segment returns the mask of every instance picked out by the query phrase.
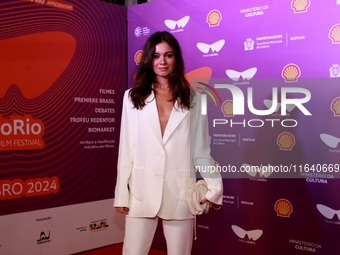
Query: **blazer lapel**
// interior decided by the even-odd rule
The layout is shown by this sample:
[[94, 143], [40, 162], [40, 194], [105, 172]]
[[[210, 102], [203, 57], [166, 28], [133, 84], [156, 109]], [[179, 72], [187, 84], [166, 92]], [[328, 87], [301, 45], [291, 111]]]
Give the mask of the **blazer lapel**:
[[165, 144], [168, 140], [171, 135], [175, 130], [184, 118], [188, 113], [189, 111], [184, 109], [180, 109], [178, 105], [177, 101], [176, 101], [170, 116], [166, 127], [164, 132], [163, 139], [163, 144]]
[[152, 131], [151, 133], [153, 134], [160, 144], [161, 146], [162, 144], [162, 138], [160, 125], [157, 107], [156, 102], [156, 100], [153, 93], [151, 93], [151, 95], [147, 98], [146, 102], [147, 102], [145, 107], [141, 110], [141, 114], [143, 117], [144, 122], [148, 123], [149, 126]]

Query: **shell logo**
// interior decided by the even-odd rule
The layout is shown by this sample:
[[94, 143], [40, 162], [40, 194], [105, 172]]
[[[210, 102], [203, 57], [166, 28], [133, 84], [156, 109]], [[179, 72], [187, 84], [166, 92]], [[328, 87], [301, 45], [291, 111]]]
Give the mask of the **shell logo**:
[[340, 114], [340, 97], [339, 97], [335, 99], [334, 99], [331, 104], [331, 109], [334, 113], [334, 116], [338, 116], [339, 118]]
[[334, 25], [330, 30], [329, 33], [329, 37], [332, 41], [333, 44], [340, 44], [340, 24], [338, 24]]
[[134, 60], [137, 66], [138, 64], [139, 66], [142, 56], [143, 52], [144, 51], [140, 50], [136, 52], [134, 56]]
[[222, 19], [222, 15], [220, 11], [216, 10], [213, 10], [209, 12], [207, 16], [206, 20], [209, 25], [209, 27], [212, 27], [219, 26], [220, 22]]
[[278, 199], [274, 206], [274, 210], [277, 212], [277, 216], [284, 217], [290, 217], [290, 215], [293, 211], [293, 207], [291, 203], [286, 199]]
[[294, 13], [300, 13], [307, 12], [307, 9], [310, 5], [310, 1], [308, 0], [292, 0], [291, 5], [291, 7], [294, 11]]
[[291, 133], [287, 132], [283, 132], [278, 136], [277, 141], [278, 146], [279, 144], [280, 150], [282, 150], [291, 151], [293, 147], [295, 144], [295, 138]]
[[224, 101], [221, 107], [221, 111], [222, 111], [225, 117], [230, 117], [234, 116], [233, 111], [233, 101], [231, 100], [227, 100], [225, 101]]
[[290, 63], [283, 68], [282, 72], [282, 76], [285, 80], [285, 82], [297, 82], [298, 79], [301, 75], [301, 71], [299, 67], [295, 64]]

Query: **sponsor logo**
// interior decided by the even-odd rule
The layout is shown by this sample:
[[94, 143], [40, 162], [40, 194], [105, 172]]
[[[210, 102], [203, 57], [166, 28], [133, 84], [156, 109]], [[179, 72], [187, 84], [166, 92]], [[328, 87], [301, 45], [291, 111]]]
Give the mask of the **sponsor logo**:
[[41, 244], [51, 242], [50, 237], [50, 232], [49, 230], [48, 236], [44, 233], [46, 232], [41, 232], [40, 234], [40, 238], [41, 239], [37, 240], [37, 244]]
[[327, 179], [317, 178], [306, 178], [306, 182], [312, 183], [323, 184], [328, 184], [328, 183]]
[[[238, 240], [241, 242], [252, 244], [255, 244], [254, 240], [255, 241], [257, 240], [262, 236], [263, 232], [261, 229], [251, 230], [249, 230], [247, 231], [238, 226], [234, 225], [231, 226], [231, 227], [235, 234], [240, 238], [242, 238]], [[246, 236], [248, 240], [244, 240]]]
[[231, 69], [227, 69], [226, 71], [226, 75], [231, 79], [234, 81], [239, 81], [239, 80], [242, 76], [243, 81], [251, 80], [253, 78], [257, 71], [257, 68], [255, 67], [248, 69], [242, 72], [239, 72]]
[[233, 111], [233, 101], [231, 100], [227, 100], [225, 101], [224, 101], [221, 107], [221, 110], [225, 118], [226, 117], [232, 117], [234, 116]]
[[212, 27], [219, 26], [220, 22], [222, 19], [222, 15], [220, 11], [216, 10], [213, 10], [209, 12], [207, 16], [206, 20], [209, 25], [209, 27]]
[[340, 210], [335, 210], [327, 206], [321, 204], [317, 204], [316, 206], [319, 212], [326, 218], [331, 220], [334, 219], [335, 215], [337, 216], [337, 220], [340, 224]]
[[332, 41], [333, 44], [340, 44], [340, 24], [338, 24], [334, 25], [330, 30], [329, 33], [329, 37]]
[[305, 35], [301, 35], [297, 36], [292, 36], [290, 37], [290, 41], [296, 41], [305, 40], [306, 39]]
[[139, 66], [142, 56], [143, 52], [144, 51], [140, 50], [136, 52], [134, 56], [134, 60], [137, 66], [138, 64]]
[[279, 145], [280, 149], [280, 150], [291, 151], [293, 147], [295, 144], [295, 138], [291, 133], [287, 132], [282, 132], [277, 138], [277, 144]]
[[150, 29], [147, 27], [142, 27], [138, 26], [134, 29], [134, 33], [135, 37], [148, 36], [150, 33]]
[[50, 216], [47, 217], [39, 218], [36, 219], [37, 222], [50, 220], [53, 218]]
[[307, 12], [307, 10], [310, 5], [310, 1], [308, 0], [292, 0], [291, 5], [291, 7], [294, 11], [294, 13], [300, 13]]
[[136, 27], [134, 31], [134, 35], [137, 37], [140, 37], [142, 34], [142, 28], [138, 26], [139, 27]]
[[87, 227], [85, 226], [81, 227], [76, 228], [77, 231], [82, 232], [87, 231]]
[[254, 40], [250, 39], [252, 38], [247, 38], [245, 42], [244, 43], [244, 50], [247, 51], [254, 50]]
[[294, 244], [294, 248], [297, 250], [306, 251], [316, 253], [319, 251], [315, 249], [322, 249], [322, 245], [320, 244], [306, 241], [291, 239], [289, 239], [289, 243]]
[[240, 14], [244, 14], [246, 18], [253, 17], [263, 15], [264, 15], [264, 11], [269, 9], [269, 7], [268, 5], [264, 5], [262, 6], [255, 6], [250, 8], [242, 9], [240, 10]]
[[208, 44], [200, 42], [196, 44], [198, 49], [203, 53], [206, 54], [210, 52], [211, 50], [212, 54], [208, 55], [203, 55], [206, 56], [218, 56], [217, 52], [218, 53], [221, 50], [225, 43], [225, 40], [221, 39], [223, 40], [220, 40], [211, 44]]
[[107, 222], [107, 219], [102, 219], [104, 220], [94, 221], [89, 224], [89, 230], [92, 231], [98, 231], [107, 229], [109, 226]]
[[271, 47], [272, 46], [278, 45], [283, 43], [283, 35], [281, 34], [274, 34], [276, 35], [261, 36], [256, 38], [256, 49], [266, 49]]
[[285, 66], [282, 71], [282, 77], [286, 80], [284, 81], [289, 83], [293, 82], [297, 82], [298, 79], [301, 75], [301, 71], [299, 67], [295, 64], [292, 64], [292, 63]]
[[328, 146], [332, 148], [336, 148], [338, 145], [340, 141], [340, 138], [327, 134], [323, 133], [319, 135], [321, 136], [320, 137], [323, 142]]
[[223, 204], [235, 204], [235, 196], [229, 195], [223, 195]]
[[197, 224], [198, 228], [207, 229], [208, 231], [209, 227], [210, 226], [204, 225], [198, 225]]
[[332, 102], [331, 105], [331, 109], [334, 113], [334, 117], [335, 116], [339, 117], [340, 115], [340, 97], [337, 97], [339, 98], [335, 98]]
[[248, 171], [244, 171], [248, 174], [253, 177], [255, 177], [259, 172], [260, 177], [263, 178], [267, 178], [274, 172], [269, 170], [267, 166], [261, 166], [261, 167], [249, 165], [247, 164], [242, 164], [242, 165], [244, 169], [248, 169]]
[[329, 69], [330, 73], [330, 77], [333, 78], [339, 78], [340, 76], [340, 69], [339, 64], [335, 64]]
[[278, 199], [274, 206], [274, 210], [277, 212], [277, 216], [282, 217], [290, 217], [290, 215], [293, 211], [293, 207], [291, 203], [286, 199]]
[[178, 30], [172, 32], [178, 32], [183, 31], [182, 27], [183, 28], [186, 26], [190, 19], [190, 16], [186, 16], [176, 21], [168, 19], [167, 18], [164, 22], [167, 27], [172, 30], [174, 30], [177, 26], [178, 28]]

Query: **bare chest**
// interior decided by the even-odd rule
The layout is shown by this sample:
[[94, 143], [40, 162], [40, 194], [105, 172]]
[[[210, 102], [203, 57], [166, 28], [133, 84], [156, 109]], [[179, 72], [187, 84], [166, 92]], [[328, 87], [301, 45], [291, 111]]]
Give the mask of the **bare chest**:
[[163, 137], [164, 132], [169, 120], [173, 107], [174, 104], [173, 101], [169, 101], [170, 98], [168, 94], [164, 93], [157, 93], [156, 100], [157, 107], [161, 130], [162, 135]]

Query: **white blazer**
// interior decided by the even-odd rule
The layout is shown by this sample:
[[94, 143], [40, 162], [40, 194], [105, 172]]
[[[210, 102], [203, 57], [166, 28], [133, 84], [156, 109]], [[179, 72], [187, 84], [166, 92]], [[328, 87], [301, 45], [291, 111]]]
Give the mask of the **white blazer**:
[[[195, 104], [192, 110], [181, 110], [176, 102], [169, 118], [166, 128], [162, 137], [156, 101], [153, 92], [146, 101], [146, 106], [141, 110], [135, 109], [129, 97], [129, 91], [126, 91], [124, 96], [120, 135], [120, 139], [117, 172], [117, 181], [115, 189], [114, 207], [129, 207], [129, 217], [156, 217], [179, 220], [193, 218], [186, 202], [186, 192], [191, 184], [196, 181], [195, 170], [195, 165], [202, 166], [210, 166], [215, 164], [210, 155], [210, 150], [207, 117], [200, 114], [200, 94], [196, 93], [194, 100]], [[210, 201], [217, 204], [222, 204], [223, 186], [221, 177], [219, 173], [202, 175], [207, 182], [209, 191], [205, 197]]]

